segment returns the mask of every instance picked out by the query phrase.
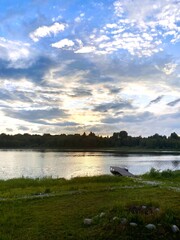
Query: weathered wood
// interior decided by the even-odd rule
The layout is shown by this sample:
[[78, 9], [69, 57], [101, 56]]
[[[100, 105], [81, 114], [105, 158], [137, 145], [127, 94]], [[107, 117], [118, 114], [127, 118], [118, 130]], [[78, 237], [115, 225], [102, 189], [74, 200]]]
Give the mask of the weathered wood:
[[110, 168], [110, 172], [115, 175], [126, 176], [133, 177], [134, 175], [127, 170], [129, 169], [114, 166], [111, 166]]

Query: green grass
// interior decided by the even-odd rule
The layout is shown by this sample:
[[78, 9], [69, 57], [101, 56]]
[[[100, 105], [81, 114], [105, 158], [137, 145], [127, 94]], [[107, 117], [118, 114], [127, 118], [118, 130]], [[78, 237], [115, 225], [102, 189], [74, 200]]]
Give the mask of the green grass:
[[[179, 172], [174, 173], [169, 176], [157, 176], [153, 177], [151, 173], [145, 175], [140, 179], [112, 176], [84, 177], [75, 178], [70, 180], [46, 178], [40, 179], [13, 179], [5, 181], [0, 180], [0, 240], [27, 240], [72, 239], [77, 240], [85, 239], [89, 240], [130, 239], [179, 239], [179, 233], [172, 233], [170, 225], [175, 224], [180, 227], [180, 206], [179, 202], [180, 196], [180, 192], [169, 188], [165, 185], [161, 184], [157, 185], [148, 185], [143, 182], [147, 180], [160, 180], [167, 179], [169, 185], [174, 186], [174, 181], [177, 188], [179, 176]], [[147, 223], [152, 223], [157, 226], [156, 230], [150, 231], [144, 227]], [[84, 218], [92, 218], [94, 223], [88, 226], [83, 224]], [[139, 225], [133, 228], [128, 224], [133, 220]], [[127, 218], [127, 224], [121, 223], [121, 218]], [[101, 218], [99, 216], [101, 212], [105, 212], [105, 216]], [[142, 206], [146, 206], [146, 209], [142, 210]], [[118, 218], [113, 222], [114, 216]]]
[[164, 179], [180, 179], [180, 172], [179, 170], [173, 171], [169, 169], [162, 171], [156, 170], [155, 168], [151, 168], [150, 172], [149, 172], [143, 175], [149, 177], [149, 178]]
[[159, 181], [164, 185], [174, 187], [179, 187], [180, 189], [180, 170], [173, 171], [168, 169], [169, 170], [162, 171], [162, 172], [153, 168], [152, 168], [149, 173], [144, 174], [142, 177], [147, 180], [155, 180]]

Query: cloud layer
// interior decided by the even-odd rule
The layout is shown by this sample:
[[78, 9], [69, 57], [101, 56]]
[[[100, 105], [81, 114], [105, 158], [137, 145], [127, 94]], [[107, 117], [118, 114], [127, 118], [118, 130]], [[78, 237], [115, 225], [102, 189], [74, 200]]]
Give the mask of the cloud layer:
[[6, 4], [0, 4], [0, 17], [1, 21], [0, 32], [0, 96], [1, 132], [15, 133], [19, 132], [46, 133], [69, 133], [94, 131], [98, 134], [110, 134], [115, 131], [126, 130], [133, 135], [150, 135], [157, 132], [161, 134], [169, 134], [174, 131], [178, 133], [180, 128], [179, 119], [180, 101], [179, 97], [180, 83], [180, 44], [180, 2], [172, 0], [158, 0], [134, 1], [128, 0], [100, 1], [84, 1], [81, 5], [74, 1], [66, 2], [61, 0], [23, 2], [19, 0], [15, 2], [11, 0]]

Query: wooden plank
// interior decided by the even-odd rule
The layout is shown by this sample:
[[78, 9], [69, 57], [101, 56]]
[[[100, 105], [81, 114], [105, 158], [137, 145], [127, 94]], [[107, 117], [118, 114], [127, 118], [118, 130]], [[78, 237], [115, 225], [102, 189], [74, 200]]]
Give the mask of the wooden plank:
[[134, 175], [127, 170], [129, 169], [114, 166], [111, 166], [110, 168], [110, 172], [115, 175], [126, 176], [133, 177]]

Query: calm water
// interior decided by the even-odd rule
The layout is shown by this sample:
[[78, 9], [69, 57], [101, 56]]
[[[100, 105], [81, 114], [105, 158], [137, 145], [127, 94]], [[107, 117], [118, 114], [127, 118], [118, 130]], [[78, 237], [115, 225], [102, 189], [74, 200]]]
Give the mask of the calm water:
[[111, 165], [126, 167], [134, 174], [140, 174], [144, 173], [148, 171], [153, 167], [160, 170], [169, 169], [174, 170], [180, 169], [180, 155], [164, 155], [130, 154], [122, 154], [91, 152], [54, 152], [32, 151], [0, 151], [0, 179], [6, 179], [22, 177], [22, 176], [34, 178], [39, 177], [51, 176], [54, 178], [60, 177], [69, 178], [77, 176], [88, 176], [104, 174], [110, 174], [109, 169]]

